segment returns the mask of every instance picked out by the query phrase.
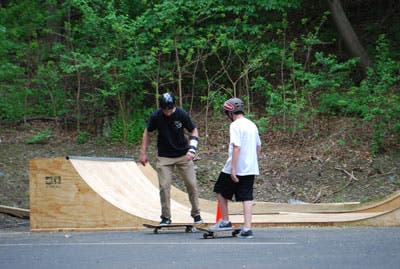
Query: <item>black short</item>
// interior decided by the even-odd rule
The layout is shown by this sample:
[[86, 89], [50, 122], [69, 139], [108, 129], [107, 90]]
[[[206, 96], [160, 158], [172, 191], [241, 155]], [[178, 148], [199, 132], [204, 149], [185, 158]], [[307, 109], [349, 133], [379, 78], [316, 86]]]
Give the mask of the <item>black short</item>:
[[221, 172], [216, 183], [214, 187], [214, 192], [221, 194], [225, 199], [232, 200], [234, 194], [236, 201], [253, 201], [253, 188], [255, 175], [238, 176], [239, 180], [240, 181], [236, 183], [231, 179], [231, 175]]

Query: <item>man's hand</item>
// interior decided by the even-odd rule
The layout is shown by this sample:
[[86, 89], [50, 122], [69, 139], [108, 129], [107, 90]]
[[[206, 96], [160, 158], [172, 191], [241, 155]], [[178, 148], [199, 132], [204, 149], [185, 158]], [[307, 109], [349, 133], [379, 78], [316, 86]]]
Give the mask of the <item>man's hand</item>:
[[145, 166], [145, 165], [148, 161], [147, 151], [150, 141], [150, 135], [147, 129], [148, 128], [145, 128], [143, 133], [142, 140], [142, 145], [140, 151], [140, 158], [139, 160], [142, 165]]
[[186, 155], [186, 158], [188, 161], [192, 161], [194, 158], [195, 156], [196, 155], [191, 152], [189, 150]]
[[142, 165], [145, 166], [145, 165], [148, 161], [148, 157], [146, 153], [140, 153], [140, 158], [139, 160]]

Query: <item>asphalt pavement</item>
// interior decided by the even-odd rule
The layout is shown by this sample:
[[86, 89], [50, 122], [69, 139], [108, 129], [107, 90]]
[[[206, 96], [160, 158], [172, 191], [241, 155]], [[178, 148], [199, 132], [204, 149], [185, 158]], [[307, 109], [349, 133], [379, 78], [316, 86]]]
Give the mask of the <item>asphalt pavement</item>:
[[5, 229], [0, 229], [0, 267], [5, 269], [66, 268], [172, 268], [176, 269], [185, 268], [305, 268], [358, 268], [362, 269], [373, 268], [400, 268], [400, 227], [390, 228], [302, 228], [266, 228], [254, 230], [255, 239], [241, 239], [231, 237], [229, 233], [219, 233], [219, 237], [215, 239], [204, 239], [202, 232], [169, 231], [161, 230], [157, 235], [150, 230], [115, 232], [84, 232], [32, 233], [28, 231], [13, 231]]

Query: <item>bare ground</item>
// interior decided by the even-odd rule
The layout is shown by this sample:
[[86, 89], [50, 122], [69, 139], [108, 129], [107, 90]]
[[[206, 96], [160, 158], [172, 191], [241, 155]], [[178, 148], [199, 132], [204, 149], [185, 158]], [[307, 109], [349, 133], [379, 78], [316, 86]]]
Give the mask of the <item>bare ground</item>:
[[[260, 160], [261, 175], [256, 178], [254, 193], [257, 201], [282, 202], [305, 202], [310, 203], [333, 202], [365, 202], [380, 198], [400, 189], [400, 146], [390, 138], [383, 152], [375, 156], [371, 156], [368, 142], [371, 136], [367, 126], [363, 126], [345, 118], [332, 118], [315, 123], [312, 129], [299, 135], [268, 131], [262, 134], [263, 150]], [[46, 158], [72, 155], [77, 156], [116, 157], [138, 159], [139, 145], [127, 145], [116, 143], [93, 141], [78, 145], [75, 133], [62, 131], [48, 123], [36, 122], [29, 126], [8, 126], [0, 129], [0, 205], [4, 205], [22, 208], [29, 208], [29, 160], [35, 158]], [[227, 157], [227, 123], [214, 122], [206, 127], [204, 121], [199, 124], [199, 131], [204, 134], [201, 140], [202, 145], [195, 163], [202, 198], [215, 199], [212, 189], [215, 181]], [[0, 228], [27, 226], [29, 221], [0, 214]], [[24, 141], [48, 127], [53, 129], [52, 135], [42, 143], [27, 145]], [[155, 157], [155, 148], [151, 147], [149, 154], [153, 164]], [[183, 183], [178, 179], [174, 184], [181, 188]], [[215, 131], [207, 132], [208, 128]]]

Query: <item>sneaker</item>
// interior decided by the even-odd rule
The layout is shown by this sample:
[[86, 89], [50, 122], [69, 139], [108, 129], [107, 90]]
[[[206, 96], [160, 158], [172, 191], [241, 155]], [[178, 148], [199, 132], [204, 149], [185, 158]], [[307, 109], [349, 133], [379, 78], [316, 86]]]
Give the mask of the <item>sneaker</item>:
[[252, 230], [248, 230], [246, 231], [242, 231], [238, 236], [238, 238], [246, 239], [250, 239], [254, 238]]
[[229, 221], [219, 220], [221, 221], [218, 221], [215, 225], [211, 226], [210, 227], [211, 230], [231, 230], [232, 228], [232, 223]]
[[193, 218], [194, 220], [194, 224], [202, 224], [203, 222], [203, 220], [200, 215], [198, 215]]
[[171, 223], [171, 219], [163, 217], [162, 218], [162, 219], [160, 223], [160, 226], [164, 226], [172, 224]]

